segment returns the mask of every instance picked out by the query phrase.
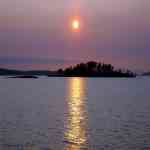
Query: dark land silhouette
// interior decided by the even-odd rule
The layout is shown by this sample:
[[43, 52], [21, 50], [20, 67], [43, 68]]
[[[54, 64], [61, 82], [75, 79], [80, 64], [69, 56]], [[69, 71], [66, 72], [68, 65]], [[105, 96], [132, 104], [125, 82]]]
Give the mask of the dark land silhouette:
[[124, 71], [120, 69], [114, 69], [114, 67], [110, 64], [100, 63], [102, 62], [88, 61], [90, 62], [77, 64], [76, 65], [68, 67], [64, 69], [60, 69], [56, 71], [40, 70], [35, 70], [25, 71], [6, 69], [0, 69], [0, 75], [13, 76], [16, 78], [35, 78], [35, 76], [42, 76], [42, 75], [50, 77], [136, 77], [136, 74], [128, 70]]
[[141, 75], [145, 76], [150, 76], [150, 72], [146, 72]]
[[8, 77], [10, 78], [26, 78], [29, 79], [27, 78], [37, 79], [39, 77], [32, 75], [19, 75], [15, 76]]
[[42, 75], [46, 76], [55, 72], [52, 71], [44, 70], [31, 70], [27, 71], [19, 70], [8, 69], [0, 68], [0, 75], [3, 76], [32, 76], [37, 75], [38, 76]]
[[86, 63], [82, 63], [72, 66], [71, 66], [63, 70], [61, 69], [60, 68], [57, 72], [58, 74], [64, 76], [71, 76], [88, 77], [136, 77], [136, 74], [128, 70], [124, 71], [123, 71], [120, 69], [114, 69], [114, 68], [111, 64], [107, 64], [99, 62], [99, 63], [94, 61], [90, 61]]

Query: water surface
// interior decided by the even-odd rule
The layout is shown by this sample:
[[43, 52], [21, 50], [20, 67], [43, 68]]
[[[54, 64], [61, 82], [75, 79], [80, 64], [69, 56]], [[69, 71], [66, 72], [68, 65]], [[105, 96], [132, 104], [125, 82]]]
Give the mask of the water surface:
[[7, 79], [1, 76], [0, 81], [0, 150], [102, 150], [146, 150], [150, 149], [150, 78], [136, 78], [132, 79], [110, 78], [50, 78], [42, 77], [38, 79]]

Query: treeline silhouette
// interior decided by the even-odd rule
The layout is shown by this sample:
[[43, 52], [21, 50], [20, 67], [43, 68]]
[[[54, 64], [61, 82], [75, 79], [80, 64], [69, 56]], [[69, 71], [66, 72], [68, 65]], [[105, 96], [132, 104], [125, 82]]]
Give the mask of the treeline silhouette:
[[56, 72], [61, 76], [61, 75], [64, 76], [71, 76], [88, 77], [135, 77], [136, 75], [132, 72], [128, 70], [124, 71], [120, 69], [116, 70], [114, 68], [111, 64], [107, 64], [99, 62], [91, 61], [90, 61], [86, 63], [82, 63], [72, 66], [71, 66], [63, 70], [64, 69], [60, 69]]
[[64, 69], [60, 69], [55, 71], [43, 70], [26, 70], [28, 71], [18, 70], [8, 69], [0, 68], [0, 75], [5, 76], [15, 76], [25, 78], [30, 78], [34, 76], [41, 76], [58, 77], [136, 77], [136, 74], [128, 70], [124, 71], [120, 69], [114, 69], [114, 67], [110, 64], [101, 63], [101, 62], [90, 61], [86, 63], [82, 63], [72, 66], [68, 67]]

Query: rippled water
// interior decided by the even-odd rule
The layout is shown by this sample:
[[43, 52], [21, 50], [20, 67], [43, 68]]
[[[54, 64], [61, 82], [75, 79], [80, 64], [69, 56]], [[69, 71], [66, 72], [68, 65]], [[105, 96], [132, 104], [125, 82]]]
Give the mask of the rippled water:
[[121, 79], [105, 78], [50, 78], [42, 77], [38, 79], [7, 79], [1, 76], [0, 81], [0, 150], [149, 150], [150, 148], [150, 78]]

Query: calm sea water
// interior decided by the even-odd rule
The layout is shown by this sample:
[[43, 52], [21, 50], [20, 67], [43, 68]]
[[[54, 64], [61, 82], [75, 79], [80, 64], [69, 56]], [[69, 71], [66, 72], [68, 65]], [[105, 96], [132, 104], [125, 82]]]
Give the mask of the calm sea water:
[[98, 78], [50, 78], [42, 77], [38, 79], [7, 79], [1, 76], [0, 81], [0, 150], [149, 150], [150, 148], [150, 78], [143, 77], [143, 78], [128, 79]]

